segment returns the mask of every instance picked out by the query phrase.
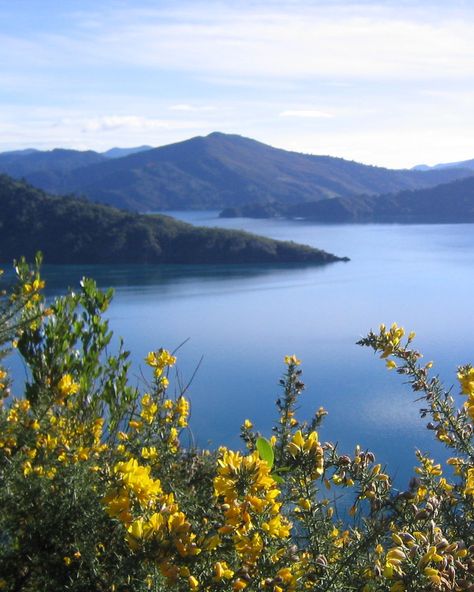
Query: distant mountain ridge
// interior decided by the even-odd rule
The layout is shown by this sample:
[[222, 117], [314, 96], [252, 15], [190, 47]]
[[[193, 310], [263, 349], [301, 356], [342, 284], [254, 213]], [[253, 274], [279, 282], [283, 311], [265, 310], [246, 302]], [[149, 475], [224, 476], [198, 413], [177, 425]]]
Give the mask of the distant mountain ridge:
[[328, 156], [315, 156], [277, 149], [245, 137], [215, 132], [205, 137], [199, 136], [174, 144], [113, 158], [92, 151], [82, 152], [58, 149], [50, 152], [37, 152], [19, 156], [0, 154], [0, 170], [17, 178], [22, 178], [47, 191], [58, 194], [73, 193], [83, 195], [92, 200], [132, 210], [143, 211], [174, 209], [203, 209], [237, 207], [253, 202], [262, 205], [278, 202], [288, 205], [360, 194], [370, 195], [431, 186], [472, 175], [472, 170], [456, 169], [430, 171], [394, 170], [371, 166]]
[[69, 197], [52, 196], [25, 183], [0, 174], [0, 262], [7, 262], [24, 255], [31, 260], [39, 249], [43, 252], [47, 263], [77, 264], [81, 263], [214, 264], [286, 263], [301, 264], [323, 264], [344, 260], [321, 250], [291, 242], [273, 240], [239, 231], [195, 227], [162, 215], [142, 215], [119, 210], [110, 206], [92, 203], [88, 200]]
[[265, 207], [255, 204], [240, 208], [228, 208], [221, 213], [221, 217], [234, 217], [239, 216], [259, 218], [279, 216], [326, 223], [364, 223], [368, 222], [387, 223], [474, 223], [474, 177], [467, 178], [425, 189], [404, 191], [393, 194], [375, 196], [371, 195], [364, 195], [348, 198], [327, 199], [311, 203], [302, 203], [288, 206], [275, 203]]
[[142, 146], [126, 148], [114, 147], [106, 151], [101, 152], [93, 151], [83, 151], [68, 149], [57, 148], [50, 150], [43, 151], [33, 148], [28, 148], [24, 149], [0, 152], [0, 158], [7, 155], [17, 157], [25, 156], [36, 153], [50, 154], [51, 153], [58, 150], [66, 150], [71, 153], [78, 153], [82, 154], [85, 152], [94, 152], [99, 155], [109, 158], [118, 158], [130, 155], [131, 154], [153, 149], [153, 147], [149, 145], [142, 145]]
[[143, 145], [138, 147], [124, 148], [115, 147], [104, 152], [99, 153], [108, 158], [119, 158], [131, 155], [137, 153], [153, 149], [153, 147], [148, 145]]
[[448, 169], [458, 168], [469, 169], [474, 171], [474, 159], [467, 160], [449, 163], [441, 163], [431, 166], [423, 164], [414, 166], [412, 170], [424, 171], [428, 171]]
[[62, 184], [63, 176], [68, 174], [77, 169], [82, 169], [90, 165], [122, 157], [152, 149], [149, 145], [133, 148], [114, 148], [102, 153], [90, 150], [82, 151], [58, 148], [47, 151], [42, 151], [34, 149], [29, 149], [0, 153], [0, 171], [16, 178], [24, 178], [33, 183], [37, 180], [37, 185], [49, 185], [54, 186]]

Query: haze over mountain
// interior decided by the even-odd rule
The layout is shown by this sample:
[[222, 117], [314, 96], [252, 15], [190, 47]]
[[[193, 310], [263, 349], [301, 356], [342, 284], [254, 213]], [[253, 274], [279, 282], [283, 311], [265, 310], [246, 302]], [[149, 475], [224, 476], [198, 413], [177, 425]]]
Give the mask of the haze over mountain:
[[342, 260], [335, 256], [311, 247], [290, 242], [277, 241], [243, 232], [208, 228], [200, 228], [160, 215], [143, 215], [122, 211], [106, 205], [94, 204], [87, 200], [69, 197], [51, 196], [23, 182], [14, 180], [4, 175], [0, 175], [0, 261], [9, 262], [23, 255], [31, 260], [39, 249], [43, 252], [47, 263], [173, 263], [199, 264], [220, 263], [228, 264], [245, 263], [290, 263], [321, 264]]
[[469, 169], [457, 169], [426, 171], [394, 170], [371, 166], [328, 156], [315, 156], [277, 149], [245, 137], [216, 132], [204, 137], [198, 136], [185, 141], [112, 159], [92, 151], [55, 150], [18, 156], [0, 155], [0, 170], [17, 178], [24, 178], [36, 186], [56, 194], [73, 193], [84, 195], [92, 200], [138, 211], [150, 211], [162, 209], [203, 209], [239, 206], [250, 203], [267, 204], [277, 201], [288, 205], [329, 198], [366, 194], [370, 195], [431, 186], [473, 174]]
[[122, 157], [152, 149], [149, 145], [132, 148], [114, 148], [102, 153], [90, 150], [84, 151], [57, 148], [49, 151], [42, 151], [34, 149], [27, 149], [0, 153], [0, 171], [16, 178], [23, 178], [34, 181], [35, 178], [44, 179], [45, 184], [61, 183], [61, 176], [79, 168], [83, 168], [89, 165]]
[[467, 160], [449, 163], [442, 163], [431, 166], [423, 164], [421, 165], [417, 165], [411, 170], [425, 171], [440, 170], [445, 169], [460, 168], [474, 170], [474, 159]]
[[228, 208], [221, 213], [222, 218], [240, 216], [258, 218], [280, 216], [321, 222], [336, 223], [376, 222], [385, 223], [474, 223], [474, 176], [464, 179], [419, 190], [408, 190], [393, 194], [375, 196], [364, 195], [347, 198], [334, 198], [311, 203], [302, 203], [288, 206], [283, 204], [270, 204], [269, 206], [251, 205], [241, 208]]
[[154, 147], [148, 145], [144, 145], [139, 147], [123, 148], [115, 147], [111, 149], [101, 153], [99, 153], [108, 158], [118, 158], [145, 151], [150, 150]]

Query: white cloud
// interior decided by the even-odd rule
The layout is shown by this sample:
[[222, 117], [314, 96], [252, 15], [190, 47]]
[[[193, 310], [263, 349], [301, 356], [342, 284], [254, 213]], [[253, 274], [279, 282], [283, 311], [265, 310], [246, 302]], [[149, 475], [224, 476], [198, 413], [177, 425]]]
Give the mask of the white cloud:
[[299, 110], [286, 110], [278, 114], [281, 117], [289, 117], [310, 118], [331, 118], [334, 116], [330, 113], [318, 110], [308, 109], [301, 109]]
[[196, 3], [180, 9], [160, 9], [143, 11], [129, 6], [121, 9], [106, 4], [94, 14], [94, 28], [84, 19], [78, 19], [66, 33], [39, 32], [28, 39], [5, 37], [2, 41], [3, 54], [21, 55], [24, 62], [56, 65], [62, 63], [116, 65], [185, 72], [195, 75], [216, 75], [226, 77], [296, 79], [312, 77], [376, 80], [452, 79], [471, 76], [474, 63], [474, 22], [469, 11], [463, 14], [455, 10], [442, 10], [437, 20], [427, 7], [410, 10], [410, 3], [399, 8], [382, 3], [360, 4], [350, 2], [324, 3], [297, 3], [293, 6], [277, 3], [254, 5], [242, 1], [236, 9], [230, 4], [218, 4], [213, 11], [209, 4]]
[[216, 107], [210, 106], [198, 106], [187, 104], [177, 104], [169, 106], [169, 110], [173, 111], [190, 112], [205, 112], [214, 111]]
[[173, 120], [155, 119], [132, 115], [134, 116], [105, 116], [86, 120], [83, 125], [83, 132], [106, 132], [118, 129], [136, 131], [145, 131], [163, 129], [173, 129], [177, 130], [182, 129], [198, 128], [203, 126], [203, 122], [194, 122]]
[[204, 120], [174, 118], [161, 118], [122, 113], [114, 114], [95, 114], [93, 109], [85, 110], [61, 107], [40, 107], [32, 109], [26, 105], [8, 105], [0, 114], [0, 151], [33, 147], [41, 149], [51, 149], [57, 147], [80, 149], [106, 150], [114, 146], [135, 146], [143, 144], [158, 146], [184, 140], [192, 136], [207, 134], [217, 128]]
[[[460, 18], [455, 10], [436, 21], [428, 11], [412, 11], [406, 6], [399, 10], [391, 6], [355, 5], [351, 3], [302, 4], [292, 8], [284, 5], [252, 6], [243, 2], [237, 10], [227, 5], [213, 11], [197, 3], [195, 8], [173, 11], [149, 10], [145, 19], [142, 11], [126, 10], [103, 15], [102, 26], [99, 30], [82, 30], [88, 42], [78, 39], [85, 58], [152, 68], [180, 70], [193, 73], [272, 78], [331, 77], [381, 79], [454, 78], [471, 75], [474, 61], [474, 20]], [[74, 50], [76, 40], [69, 41], [65, 36], [61, 42], [65, 50]]]
[[315, 134], [302, 130], [297, 134], [290, 132], [283, 134], [270, 131], [259, 139], [280, 148], [311, 154], [335, 156], [368, 164], [392, 168], [410, 168], [417, 164], [435, 164], [441, 162], [454, 162], [474, 158], [474, 149], [471, 133], [467, 130], [463, 132], [449, 127], [442, 127], [437, 129], [414, 126], [410, 128], [401, 128], [387, 127], [383, 129], [366, 131], [360, 129], [332, 132], [319, 132]]
[[399, 165], [473, 158], [467, 139], [474, 137], [474, 113], [471, 106], [474, 93], [474, 3], [410, 0], [241, 0], [238, 4], [228, 0], [176, 0], [120, 2], [105, 0], [75, 13], [66, 5], [62, 14], [67, 17], [67, 28], [51, 18], [51, 26], [27, 27], [12, 2], [12, 14], [17, 15], [16, 27], [9, 24], [8, 35], [0, 35], [1, 57], [0, 66], [2, 147], [80, 145], [104, 149], [113, 145], [164, 144], [216, 130], [238, 133], [294, 150], [339, 155], [369, 162]]

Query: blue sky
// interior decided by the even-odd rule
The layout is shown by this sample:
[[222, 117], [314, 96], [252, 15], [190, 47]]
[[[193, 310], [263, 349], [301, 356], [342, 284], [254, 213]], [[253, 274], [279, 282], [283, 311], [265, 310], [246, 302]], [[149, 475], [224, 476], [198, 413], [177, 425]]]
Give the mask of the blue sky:
[[377, 165], [401, 167], [474, 158], [474, 1], [314, 0], [163, 1], [129, 0], [0, 0], [0, 151], [31, 147], [48, 149], [59, 146], [81, 149], [105, 150], [113, 146], [162, 145], [218, 130], [248, 136], [281, 148], [316, 154], [328, 154]]

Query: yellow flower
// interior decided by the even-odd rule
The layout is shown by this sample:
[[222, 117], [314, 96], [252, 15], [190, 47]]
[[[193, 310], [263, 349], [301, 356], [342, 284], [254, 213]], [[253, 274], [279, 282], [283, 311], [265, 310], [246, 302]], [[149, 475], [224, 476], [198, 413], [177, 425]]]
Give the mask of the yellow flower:
[[143, 447], [141, 451], [141, 454], [142, 458], [147, 459], [154, 460], [156, 459], [158, 455], [156, 447]]
[[144, 526], [145, 532], [147, 536], [151, 534], [153, 535], [159, 532], [165, 525], [165, 520], [162, 514], [155, 512], [149, 519]]
[[324, 457], [323, 450], [319, 443], [318, 434], [316, 431], [310, 432], [306, 439], [300, 429], [293, 436], [287, 448], [288, 452], [293, 458], [300, 457], [308, 459], [313, 465], [311, 476], [314, 479], [322, 475], [324, 471]]
[[405, 333], [405, 330], [397, 325], [396, 323], [393, 323], [389, 331], [387, 331], [385, 325], [380, 325], [380, 337], [384, 340], [385, 344], [380, 358], [386, 358], [393, 353], [396, 348], [399, 344], [401, 340]]
[[129, 533], [133, 538], [137, 539], [141, 539], [143, 536], [143, 520], [144, 519], [140, 518], [139, 519], [134, 521], [127, 529]]
[[311, 509], [312, 505], [310, 500], [306, 498], [301, 498], [298, 500], [298, 504], [300, 508], [307, 511]]
[[151, 352], [146, 356], [145, 360], [148, 365], [154, 368], [160, 368], [162, 369], [167, 366], [173, 366], [176, 362], [176, 357], [172, 355], [169, 351], [164, 349], [161, 349], [156, 352]]
[[184, 396], [180, 396], [176, 402], [176, 412], [178, 415], [178, 425], [181, 427], [185, 427], [188, 425], [187, 422], [189, 415], [190, 405], [188, 400]]
[[215, 578], [216, 581], [220, 581], [224, 579], [231, 579], [234, 575], [234, 571], [228, 567], [227, 562], [216, 562], [214, 566]]
[[271, 536], [277, 538], [285, 538], [289, 536], [290, 532], [290, 523], [283, 518], [279, 514], [267, 522], [262, 523], [262, 529], [266, 532]]
[[62, 397], [65, 397], [72, 394], [76, 394], [80, 388], [78, 383], [74, 382], [73, 377], [69, 374], [63, 375], [58, 384], [58, 389]]
[[420, 459], [423, 467], [416, 467], [414, 472], [423, 475], [425, 471], [428, 475], [438, 476], [442, 475], [442, 469], [440, 464], [435, 465], [433, 460], [424, 457]]
[[[150, 475], [150, 467], [144, 467], [138, 464], [136, 459], [132, 458], [126, 462], [120, 462], [115, 465], [114, 471], [121, 480], [123, 487], [125, 491], [119, 497], [120, 500], [124, 496], [128, 498], [128, 494], [133, 494], [139, 502], [142, 507], [146, 507], [162, 493], [161, 484], [160, 479], [154, 480]], [[111, 497], [107, 496], [106, 501], [110, 504], [114, 505], [114, 496]]]
[[127, 539], [133, 548], [134, 546], [138, 547], [138, 541], [143, 538], [143, 519], [141, 518], [135, 521], [127, 528], [128, 535]]
[[301, 360], [299, 360], [294, 354], [292, 355], [288, 355], [284, 357], [284, 363], [288, 366], [295, 365], [293, 366], [298, 366], [301, 364]]
[[474, 395], [474, 368], [470, 367], [462, 369], [458, 372], [457, 377], [460, 383], [461, 387], [462, 393], [468, 395]]
[[473, 495], [474, 497], [474, 468], [469, 468], [467, 472], [466, 486], [463, 492], [467, 495]]
[[270, 473], [271, 471], [267, 462], [261, 460], [257, 451], [247, 456], [242, 456], [239, 452], [235, 452], [224, 449], [222, 457], [218, 461], [218, 466], [217, 475], [214, 481], [215, 496], [224, 496], [226, 502], [234, 501], [239, 495], [238, 491], [245, 491], [249, 495], [257, 495], [272, 490], [279, 492], [276, 488], [276, 483]]
[[294, 586], [296, 582], [296, 579], [290, 568], [285, 567], [287, 568], [281, 568], [277, 573], [277, 577], [281, 578], [286, 585]]
[[4, 385], [3, 381], [7, 376], [7, 372], [3, 370], [0, 367], [0, 389], [6, 388], [5, 387], [5, 383]]

